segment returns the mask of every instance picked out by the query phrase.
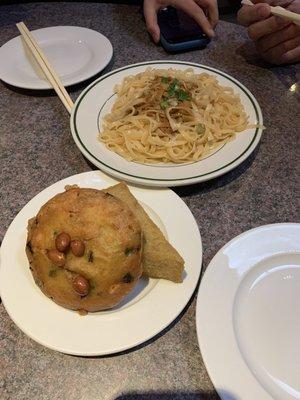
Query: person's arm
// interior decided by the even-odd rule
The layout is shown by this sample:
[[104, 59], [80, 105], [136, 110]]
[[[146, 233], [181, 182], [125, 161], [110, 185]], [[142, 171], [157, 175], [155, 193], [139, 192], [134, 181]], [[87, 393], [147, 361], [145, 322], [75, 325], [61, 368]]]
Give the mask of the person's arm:
[[263, 3], [256, 1], [255, 6], [249, 6], [245, 5], [238, 11], [238, 22], [247, 27], [249, 37], [253, 40], [259, 53], [264, 60], [277, 65], [291, 63], [300, 62], [300, 26], [294, 24], [282, 18], [276, 17], [271, 15], [270, 5], [274, 6], [279, 5], [293, 12], [300, 13], [300, 0], [294, 0], [290, 1], [282, 0], [267, 0]]
[[158, 43], [160, 38], [160, 31], [157, 20], [157, 12], [162, 8], [168, 6], [172, 6], [181, 10], [193, 18], [199, 25], [206, 34], [210, 37], [214, 37], [214, 32], [213, 30], [218, 21], [218, 13], [217, 0], [170, 0], [172, 1], [164, 0], [144, 0], [144, 13], [147, 29], [156, 44]]

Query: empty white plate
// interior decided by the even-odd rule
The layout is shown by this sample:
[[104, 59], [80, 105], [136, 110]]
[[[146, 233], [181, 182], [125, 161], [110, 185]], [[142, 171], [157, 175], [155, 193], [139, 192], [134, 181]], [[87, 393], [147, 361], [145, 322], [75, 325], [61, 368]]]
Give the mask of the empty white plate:
[[[111, 59], [113, 53], [113, 49], [110, 41], [102, 34], [93, 30], [81, 27], [71, 26], [56, 26], [35, 30], [31, 32], [52, 65], [60, 77], [64, 86], [69, 86], [84, 81], [104, 69]], [[0, 79], [7, 83], [21, 88], [32, 89], [50, 89], [51, 87], [37, 64], [27, 49], [20, 35], [3, 45], [0, 49]]]
[[219, 251], [209, 265], [201, 284], [197, 301], [197, 330], [199, 343], [202, 355], [213, 384], [223, 400], [278, 400], [300, 400], [300, 394], [300, 224], [286, 224], [288, 223], [263, 226], [246, 232], [232, 240]]

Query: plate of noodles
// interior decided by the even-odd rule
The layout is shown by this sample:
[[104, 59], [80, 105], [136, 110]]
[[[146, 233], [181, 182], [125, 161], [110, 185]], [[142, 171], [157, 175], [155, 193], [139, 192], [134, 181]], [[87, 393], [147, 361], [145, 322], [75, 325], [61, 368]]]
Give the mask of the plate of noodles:
[[260, 141], [263, 125], [262, 113], [258, 103], [249, 90], [234, 78], [216, 69], [198, 64], [176, 61], [154, 61], [130, 65], [110, 72], [90, 84], [77, 99], [71, 115], [71, 131], [76, 144], [85, 157], [100, 169], [119, 179], [142, 185], [167, 187], [191, 184], [208, 180], [219, 176], [233, 169], [245, 160], [253, 151]]

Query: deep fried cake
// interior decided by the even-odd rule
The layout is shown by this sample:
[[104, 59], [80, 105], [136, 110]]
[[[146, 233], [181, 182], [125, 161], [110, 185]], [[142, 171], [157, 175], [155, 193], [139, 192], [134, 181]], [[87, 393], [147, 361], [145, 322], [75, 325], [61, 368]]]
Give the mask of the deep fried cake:
[[141, 247], [142, 241], [140, 224], [127, 205], [120, 200], [102, 191], [72, 187], [65, 192], [57, 195], [46, 203], [40, 210], [36, 217], [29, 221], [26, 251], [35, 281], [44, 293], [61, 306], [75, 310], [98, 311], [113, 307], [119, 303], [125, 295], [131, 291], [142, 273], [141, 260], [142, 251]]
[[139, 222], [142, 229], [144, 241], [143, 242], [143, 254], [142, 258], [143, 268], [143, 275], [152, 278], [160, 278], [170, 280], [176, 282], [182, 282], [182, 275], [184, 268], [184, 261], [177, 251], [174, 248], [165, 238], [163, 234], [147, 214], [142, 207], [131, 193], [128, 188], [124, 183], [121, 183], [104, 190], [108, 193], [125, 202], [134, 214]]

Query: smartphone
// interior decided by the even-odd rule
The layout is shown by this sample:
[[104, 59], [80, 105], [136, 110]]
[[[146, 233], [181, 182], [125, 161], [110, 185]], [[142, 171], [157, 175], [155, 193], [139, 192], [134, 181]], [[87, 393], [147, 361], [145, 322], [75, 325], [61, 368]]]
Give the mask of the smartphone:
[[160, 41], [162, 45], [167, 52], [176, 52], [192, 50], [206, 47], [210, 40], [208, 36], [204, 33], [196, 22], [186, 14], [179, 10], [177, 10], [173, 7], [169, 6], [158, 11], [158, 24], [161, 32]]

